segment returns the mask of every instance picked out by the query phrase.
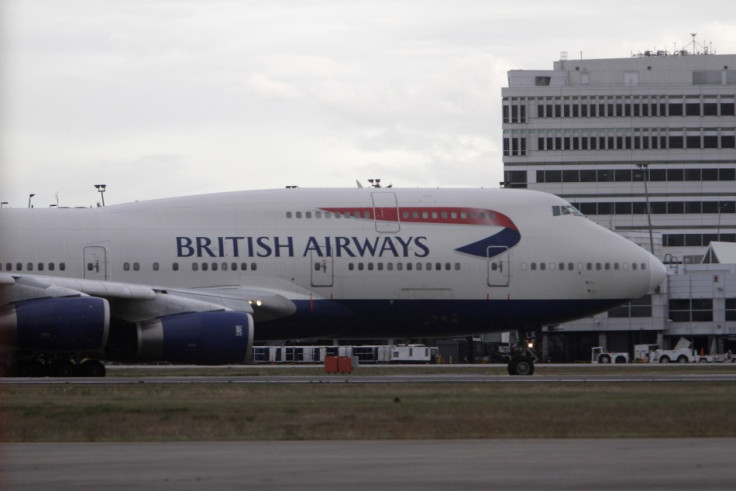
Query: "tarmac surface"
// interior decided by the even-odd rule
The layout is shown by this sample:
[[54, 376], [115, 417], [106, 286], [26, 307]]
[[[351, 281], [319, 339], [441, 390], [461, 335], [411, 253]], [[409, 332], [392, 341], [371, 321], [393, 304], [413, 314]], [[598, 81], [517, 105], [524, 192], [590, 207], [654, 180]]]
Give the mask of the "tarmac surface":
[[220, 384], [224, 383], [243, 384], [311, 384], [315, 383], [392, 384], [417, 383], [488, 383], [521, 384], [564, 383], [594, 383], [691, 382], [695, 383], [710, 382], [736, 382], [736, 367], [730, 365], [735, 369], [727, 373], [701, 373], [691, 372], [675, 369], [666, 373], [618, 373], [614, 374], [585, 370], [569, 375], [547, 375], [540, 373], [530, 376], [493, 375], [473, 373], [414, 374], [408, 372], [400, 374], [359, 375], [355, 374], [283, 375], [223, 375], [203, 376], [179, 375], [109, 376], [102, 378], [91, 377], [55, 378], [50, 377], [28, 378], [0, 378], [0, 384], [25, 385], [70, 384], [80, 385], [119, 384]]
[[503, 440], [424, 441], [294, 442], [108, 443], [9, 444], [2, 447], [0, 488], [13, 490], [36, 489], [355, 489], [448, 490], [488, 489], [520, 490], [533, 489], [565, 490], [586, 489], [668, 489], [728, 490], [736, 488], [736, 439]]

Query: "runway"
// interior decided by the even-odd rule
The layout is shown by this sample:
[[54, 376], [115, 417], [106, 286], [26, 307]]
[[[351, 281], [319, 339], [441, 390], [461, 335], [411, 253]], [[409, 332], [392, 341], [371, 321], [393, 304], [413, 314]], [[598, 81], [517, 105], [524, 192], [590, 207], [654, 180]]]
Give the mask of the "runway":
[[410, 369], [400, 374], [383, 374], [363, 375], [355, 374], [273, 375], [228, 375], [196, 376], [186, 375], [109, 376], [102, 378], [52, 378], [48, 377], [34, 378], [1, 378], [0, 384], [31, 385], [58, 384], [90, 385], [160, 384], [347, 384], [399, 384], [422, 383], [480, 383], [513, 384], [538, 384], [555, 383], [570, 384], [593, 383], [664, 383], [736, 382], [736, 366], [731, 364], [732, 370], [722, 373], [703, 372], [696, 367], [687, 371], [679, 367], [673, 367], [672, 371], [652, 373], [627, 372], [611, 373], [587, 369], [582, 369], [573, 374], [558, 375], [552, 374], [544, 374], [542, 370], [532, 376], [491, 375], [479, 373], [457, 373], [413, 374]]
[[113, 443], [11, 444], [2, 447], [0, 488], [13, 490], [34, 489], [355, 489], [448, 490], [491, 489], [519, 490], [524, 489], [568, 490], [583, 489], [676, 489], [723, 490], [732, 489], [736, 480], [736, 438], [718, 439], [515, 440], [306, 442]]

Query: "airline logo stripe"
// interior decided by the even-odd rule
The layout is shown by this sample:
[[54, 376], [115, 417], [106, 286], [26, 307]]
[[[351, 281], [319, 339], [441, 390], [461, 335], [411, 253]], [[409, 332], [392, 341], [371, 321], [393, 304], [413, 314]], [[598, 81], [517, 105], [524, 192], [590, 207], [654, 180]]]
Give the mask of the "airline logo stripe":
[[456, 224], [463, 225], [496, 226], [517, 230], [515, 224], [505, 215], [488, 209], [459, 207], [347, 207], [325, 207], [320, 210], [334, 213], [338, 213], [344, 216], [359, 219], [383, 221], [396, 221], [405, 223]]

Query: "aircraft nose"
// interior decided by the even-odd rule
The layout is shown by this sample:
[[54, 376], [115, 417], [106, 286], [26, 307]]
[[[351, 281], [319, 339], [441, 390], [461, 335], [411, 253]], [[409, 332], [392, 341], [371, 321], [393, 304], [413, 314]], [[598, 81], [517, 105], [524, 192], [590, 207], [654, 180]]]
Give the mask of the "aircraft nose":
[[667, 272], [665, 267], [655, 256], [650, 254], [649, 257], [649, 268], [650, 274], [649, 287], [649, 291], [653, 291], [663, 282], [667, 275]]

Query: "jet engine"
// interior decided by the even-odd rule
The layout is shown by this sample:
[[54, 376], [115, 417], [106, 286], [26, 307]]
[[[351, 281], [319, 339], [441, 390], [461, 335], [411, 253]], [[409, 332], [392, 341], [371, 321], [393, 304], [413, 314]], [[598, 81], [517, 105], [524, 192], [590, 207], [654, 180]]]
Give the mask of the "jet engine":
[[48, 352], [67, 352], [100, 351], [104, 348], [108, 337], [110, 321], [110, 309], [107, 301], [101, 298], [80, 296], [82, 297], [59, 297], [28, 300], [11, 305], [0, 314], [0, 338], [3, 344], [17, 349]]
[[165, 316], [154, 320], [136, 323], [137, 335], [137, 359], [141, 360], [210, 365], [241, 362], [246, 361], [251, 351], [253, 338], [253, 320], [250, 314], [231, 311], [215, 311], [180, 314]]

